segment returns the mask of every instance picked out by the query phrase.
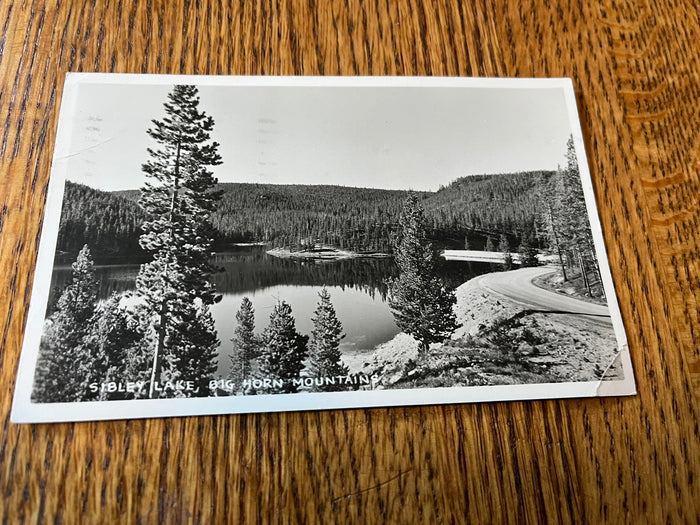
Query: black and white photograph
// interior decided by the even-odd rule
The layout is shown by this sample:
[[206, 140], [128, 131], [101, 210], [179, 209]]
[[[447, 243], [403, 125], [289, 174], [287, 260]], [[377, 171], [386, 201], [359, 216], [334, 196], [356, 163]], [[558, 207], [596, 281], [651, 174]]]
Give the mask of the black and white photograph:
[[572, 88], [569, 79], [515, 79], [331, 77], [222, 77], [68, 74], [64, 89], [42, 236], [12, 416], [15, 422], [68, 421], [186, 415], [364, 407], [635, 394], [625, 334], [609, 269]]

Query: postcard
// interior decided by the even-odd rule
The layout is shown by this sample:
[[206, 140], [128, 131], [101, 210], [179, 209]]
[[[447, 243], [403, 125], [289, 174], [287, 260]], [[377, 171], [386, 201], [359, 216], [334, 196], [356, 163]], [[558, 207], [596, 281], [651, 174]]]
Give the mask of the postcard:
[[12, 422], [27, 423], [626, 395], [636, 393], [624, 328], [609, 267], [570, 79], [162, 76], [70, 73], [65, 82], [36, 271], [13, 404]]

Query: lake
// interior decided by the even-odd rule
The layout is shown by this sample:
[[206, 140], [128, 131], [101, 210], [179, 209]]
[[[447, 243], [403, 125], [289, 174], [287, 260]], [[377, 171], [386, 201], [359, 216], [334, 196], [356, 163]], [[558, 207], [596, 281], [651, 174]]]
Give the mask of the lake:
[[[227, 374], [230, 363], [231, 341], [236, 324], [235, 316], [243, 298], [247, 296], [252, 302], [255, 309], [256, 332], [262, 332], [268, 323], [273, 308], [281, 299], [290, 304], [296, 321], [297, 331], [309, 335], [312, 329], [311, 318], [318, 302], [318, 293], [325, 286], [328, 290], [337, 315], [346, 335], [341, 344], [341, 351], [369, 351], [378, 345], [391, 339], [399, 332], [388, 305], [386, 280], [398, 272], [392, 259], [361, 258], [319, 262], [283, 259], [267, 255], [263, 246], [241, 246], [226, 252], [216, 254], [212, 262], [220, 270], [213, 277], [217, 290], [223, 296], [221, 301], [211, 307], [221, 344], [219, 370], [220, 374]], [[139, 269], [139, 264], [95, 266], [100, 286], [99, 297], [106, 298], [113, 292], [121, 292], [133, 289]], [[442, 277], [449, 285], [456, 286], [476, 275], [490, 271], [489, 265], [442, 262], [439, 269]], [[70, 265], [58, 265], [53, 268], [52, 287], [54, 297], [68, 282], [71, 272]]]

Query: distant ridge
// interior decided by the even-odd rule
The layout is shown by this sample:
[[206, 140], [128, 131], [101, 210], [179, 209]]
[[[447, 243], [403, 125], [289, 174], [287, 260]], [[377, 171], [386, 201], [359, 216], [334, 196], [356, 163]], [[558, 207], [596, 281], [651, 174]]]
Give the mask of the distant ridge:
[[[360, 252], [389, 252], [400, 212], [408, 191], [379, 189], [332, 185], [284, 185], [249, 183], [222, 183], [217, 186], [224, 192], [218, 208], [212, 217], [217, 246], [221, 248], [230, 243], [263, 241], [274, 247], [296, 248], [319, 244]], [[539, 213], [539, 198], [553, 172], [539, 171], [511, 174], [462, 177], [435, 192], [416, 192], [430, 222], [433, 241], [442, 247], [462, 249], [467, 236], [473, 249], [482, 249], [488, 236], [496, 237], [502, 233], [506, 234], [515, 248], [524, 236], [537, 243], [536, 223]], [[138, 252], [139, 225], [146, 217], [137, 204], [139, 189], [106, 192], [69, 182], [66, 186], [66, 198], [59, 236], [59, 251], [75, 252], [86, 242], [105, 255]]]

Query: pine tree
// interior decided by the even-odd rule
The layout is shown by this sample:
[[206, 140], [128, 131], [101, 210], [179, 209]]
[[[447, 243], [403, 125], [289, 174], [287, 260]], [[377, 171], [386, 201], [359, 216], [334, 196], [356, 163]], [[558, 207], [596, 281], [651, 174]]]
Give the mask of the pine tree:
[[489, 236], [488, 235], [487, 240], [485, 246], [485, 251], [492, 252], [497, 251], [493, 237]]
[[178, 305], [178, 312], [179, 319], [170, 335], [170, 342], [174, 351], [170, 356], [170, 369], [164, 372], [163, 379], [170, 381], [180, 379], [194, 383], [194, 390], [190, 392], [175, 392], [175, 395], [184, 395], [196, 397], [210, 397], [209, 383], [214, 377], [218, 366], [217, 351], [220, 343], [218, 339], [214, 320], [208, 305], [196, 301], [191, 303]]
[[[221, 164], [217, 143], [209, 139], [215, 121], [199, 110], [199, 98], [196, 86], [177, 85], [164, 105], [166, 115], [161, 121], [155, 120], [148, 134], [158, 145], [157, 149], [147, 149], [151, 159], [142, 166], [148, 180], [142, 189], [139, 204], [150, 217], [142, 226], [140, 246], [154, 257], [150, 263], [143, 265], [137, 279], [137, 294], [142, 300], [140, 315], [154, 336], [150, 391], [150, 397], [156, 397], [155, 382], [178, 379], [195, 381], [200, 386], [208, 382], [215, 369], [218, 343], [209, 306], [220, 299], [209, 279], [214, 270], [209, 262], [213, 238], [209, 217], [221, 195], [215, 188], [217, 181], [208, 167]], [[206, 395], [202, 386], [197, 395]]]
[[531, 239], [529, 235], [526, 236], [524, 235], [518, 250], [520, 257], [520, 267], [533, 267], [539, 265], [538, 255], [538, 251], [532, 244]]
[[567, 149], [566, 156], [567, 164], [566, 168], [558, 173], [559, 188], [557, 194], [557, 216], [559, 228], [566, 242], [572, 245], [584, 245], [587, 241], [586, 237], [591, 236], [583, 190], [580, 179], [580, 175], [572, 136], [567, 140]]
[[[493, 252], [497, 251], [497, 247], [496, 247], [494, 239], [492, 236], [488, 236], [485, 245], [485, 251], [489, 252]], [[491, 272], [495, 272], [499, 270], [499, 266], [497, 263], [491, 262], [489, 265]]]
[[88, 386], [92, 383], [103, 384], [111, 382], [117, 383], [127, 381], [132, 382], [148, 380], [148, 363], [144, 358], [144, 335], [135, 319], [123, 308], [119, 306], [121, 295], [113, 294], [110, 298], [97, 308], [82, 342], [82, 348], [90, 364], [83, 380], [83, 388], [86, 393], [86, 400], [132, 399], [143, 396], [145, 392], [103, 391], [101, 386], [97, 392], [92, 392]]
[[592, 233], [590, 227], [582, 184], [573, 140], [572, 136], [567, 140], [566, 167], [558, 169], [550, 182], [550, 198], [543, 203], [544, 212], [542, 222], [551, 246], [555, 247], [560, 261], [564, 280], [568, 279], [567, 269], [572, 270], [578, 266], [582, 281], [589, 295], [593, 295], [593, 288], [589, 273], [591, 269], [600, 283], [600, 274], [595, 255]]
[[32, 397], [35, 402], [63, 402], [80, 401], [85, 398], [84, 383], [85, 372], [91, 368], [92, 364], [83, 350], [83, 339], [90, 328], [97, 302], [97, 283], [89, 247], [85, 245], [79, 253], [76, 260], [72, 265], [72, 280], [58, 299], [54, 313], [47, 320], [41, 342]]
[[299, 380], [301, 371], [304, 367], [304, 362], [307, 357], [307, 347], [308, 337], [297, 332], [291, 306], [282, 300], [274, 307], [270, 317], [270, 323], [263, 333], [263, 343], [260, 356], [259, 371], [261, 379], [267, 379], [273, 382], [278, 381], [283, 382], [281, 387], [274, 385], [264, 390], [267, 393], [290, 393], [298, 391], [298, 386], [293, 383], [294, 379]]
[[253, 362], [258, 356], [260, 348], [260, 342], [254, 331], [255, 327], [254, 309], [252, 303], [248, 297], [244, 297], [236, 316], [237, 325], [234, 331], [233, 344], [233, 352], [231, 356], [231, 370], [230, 377], [235, 383], [237, 389], [240, 389], [243, 381], [252, 375]]
[[390, 305], [397, 326], [404, 332], [411, 335], [420, 342], [422, 352], [427, 351], [430, 343], [443, 341], [459, 327], [453, 309], [456, 299], [454, 293], [446, 289], [437, 276], [435, 271], [436, 257], [431, 245], [427, 240], [424, 214], [415, 195], [411, 194], [407, 199], [400, 217], [400, 227], [394, 248], [395, 259], [399, 270], [399, 276], [390, 282], [391, 294]]
[[[317, 378], [329, 378], [339, 376], [347, 376], [349, 369], [341, 362], [340, 341], [346, 336], [342, 332], [342, 324], [338, 319], [334, 308], [331, 302], [329, 291], [324, 287], [319, 294], [320, 299], [312, 318], [313, 326], [309, 343], [309, 376]], [[332, 384], [325, 384], [316, 388], [320, 391], [329, 391], [346, 390], [343, 386]]]
[[[596, 258], [592, 233], [590, 226], [575, 148], [573, 138], [571, 136], [567, 142], [567, 150], [566, 154], [567, 166], [563, 173], [563, 183], [566, 190], [561, 201], [564, 236], [569, 243], [575, 259], [579, 266], [581, 275], [589, 295], [593, 295], [592, 285], [589, 278], [587, 270], [590, 266], [600, 283], [600, 273]], [[563, 217], [568, 214], [568, 220]]]
[[566, 271], [566, 267], [564, 259], [564, 248], [558, 232], [558, 225], [555, 216], [555, 205], [550, 201], [555, 201], [556, 197], [556, 180], [560, 173], [559, 171], [552, 181], [552, 189], [547, 197], [542, 197], [542, 212], [540, 218], [540, 226], [544, 231], [544, 235], [547, 239], [551, 248], [554, 248], [558, 257], [562, 273], [563, 280], [568, 282], [568, 277]]
[[508, 239], [506, 235], [502, 233], [500, 236], [499, 245], [499, 251], [503, 253], [504, 257], [503, 270], [511, 270], [513, 263], [512, 255], [510, 252], [510, 245]]

